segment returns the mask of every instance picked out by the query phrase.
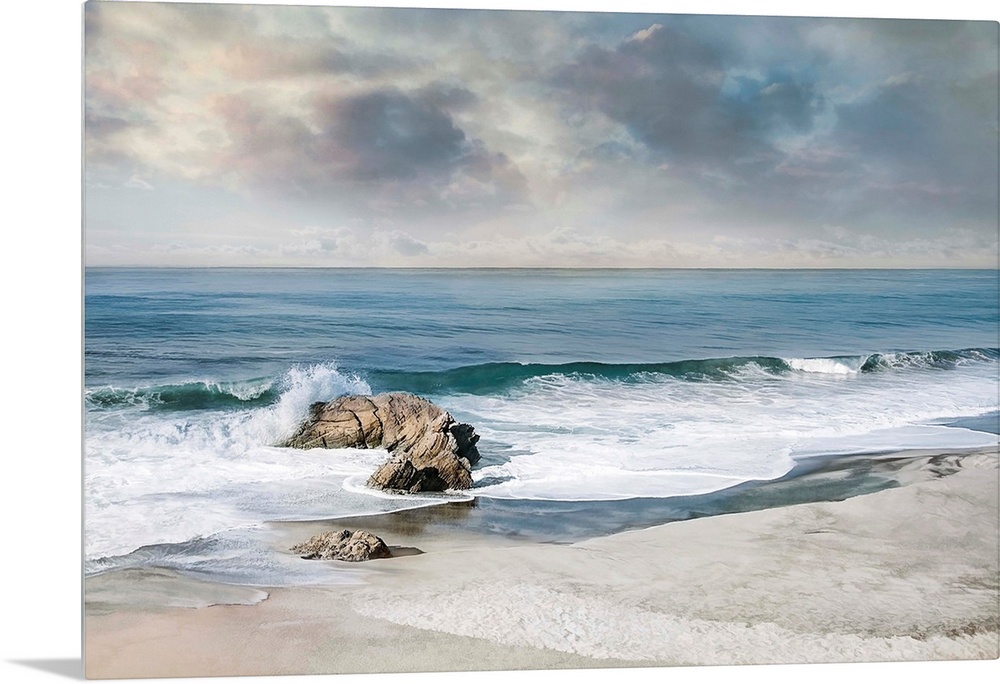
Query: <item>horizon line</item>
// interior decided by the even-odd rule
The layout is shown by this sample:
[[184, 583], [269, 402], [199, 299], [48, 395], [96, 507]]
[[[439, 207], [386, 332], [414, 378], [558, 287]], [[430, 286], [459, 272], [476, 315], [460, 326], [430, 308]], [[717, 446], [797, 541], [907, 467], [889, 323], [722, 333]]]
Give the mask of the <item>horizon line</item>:
[[406, 271], [537, 271], [545, 270], [554, 271], [759, 271], [952, 271], [960, 270], [975, 271], [1000, 271], [1000, 262], [997, 267], [973, 266], [872, 266], [856, 267], [848, 266], [830, 267], [808, 266], [775, 267], [745, 266], [702, 267], [690, 266], [639, 267], [623, 266], [507, 266], [502, 267], [486, 266], [317, 266], [313, 265], [291, 266], [267, 266], [261, 265], [248, 266], [134, 265], [83, 265], [84, 270], [93, 269], [138, 269], [161, 270], [383, 270]]

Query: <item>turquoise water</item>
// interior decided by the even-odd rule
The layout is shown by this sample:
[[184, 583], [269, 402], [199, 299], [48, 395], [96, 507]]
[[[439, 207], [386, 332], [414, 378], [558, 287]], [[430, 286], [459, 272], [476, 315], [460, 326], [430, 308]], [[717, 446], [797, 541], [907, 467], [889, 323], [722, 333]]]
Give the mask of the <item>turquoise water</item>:
[[[239, 549], [247, 534], [267, 520], [313, 519], [374, 513], [439, 503], [443, 500], [377, 496], [362, 484], [385, 455], [366, 451], [304, 452], [273, 447], [301, 421], [309, 404], [348, 392], [411, 391], [426, 396], [477, 427], [483, 458], [473, 475], [483, 512], [521, 506], [604, 509], [625, 528], [637, 502], [660, 501], [685, 501], [792, 476], [811, 458], [918, 448], [966, 447], [996, 443], [998, 376], [998, 275], [996, 271], [719, 271], [151, 269], [87, 269], [85, 282], [86, 552], [92, 572], [127, 562], [157, 564], [168, 555], [180, 569], [211, 566]], [[268, 579], [295, 580], [297, 569], [263, 552], [256, 561]], [[615, 531], [594, 522], [594, 534]]]
[[294, 364], [337, 363], [356, 372], [445, 370], [496, 362], [554, 364], [580, 362], [648, 364], [725, 357], [823, 357], [888, 351], [945, 350], [997, 346], [997, 273], [993, 271], [716, 271], [436, 270], [88, 269], [86, 275], [86, 373], [88, 385], [181, 381], [200, 373], [231, 381], [274, 376]]

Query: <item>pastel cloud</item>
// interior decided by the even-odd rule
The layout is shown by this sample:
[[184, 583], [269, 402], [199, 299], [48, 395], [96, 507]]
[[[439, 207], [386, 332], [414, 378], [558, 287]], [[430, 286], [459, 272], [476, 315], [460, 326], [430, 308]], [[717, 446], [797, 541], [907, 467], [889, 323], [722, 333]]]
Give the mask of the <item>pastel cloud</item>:
[[[995, 26], [985, 22], [927, 22], [462, 11], [139, 3], [87, 3], [86, 12], [87, 263], [276, 264], [661, 266], [706, 265], [988, 265], [995, 262], [997, 211], [997, 40]], [[342, 225], [341, 233], [295, 237], [294, 231], [317, 225]], [[865, 239], [841, 240], [828, 234], [831, 224]]]

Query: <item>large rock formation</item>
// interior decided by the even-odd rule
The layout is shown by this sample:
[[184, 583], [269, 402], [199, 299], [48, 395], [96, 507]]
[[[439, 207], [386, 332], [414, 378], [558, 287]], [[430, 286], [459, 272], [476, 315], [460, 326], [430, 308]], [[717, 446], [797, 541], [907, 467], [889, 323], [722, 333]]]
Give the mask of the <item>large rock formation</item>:
[[392, 456], [367, 481], [369, 487], [402, 492], [437, 491], [448, 489], [469, 489], [472, 485], [471, 467], [480, 459], [476, 444], [479, 439], [471, 425], [459, 423], [447, 412], [423, 398], [404, 393], [390, 393], [371, 396], [344, 396], [327, 403], [313, 404], [310, 409], [310, 417], [284, 445], [299, 448], [386, 448]]
[[314, 536], [304, 543], [292, 547], [291, 551], [300, 554], [304, 559], [338, 560], [352, 562], [358, 562], [375, 559], [392, 557], [392, 553], [382, 539], [369, 532], [362, 530], [353, 531], [345, 530], [337, 532], [329, 532]]

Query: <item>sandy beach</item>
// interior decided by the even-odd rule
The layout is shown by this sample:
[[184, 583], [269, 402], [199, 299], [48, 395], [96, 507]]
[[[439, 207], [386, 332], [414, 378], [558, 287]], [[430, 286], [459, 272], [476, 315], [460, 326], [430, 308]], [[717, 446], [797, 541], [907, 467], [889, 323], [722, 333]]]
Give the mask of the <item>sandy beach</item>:
[[[616, 667], [665, 665], [998, 659], [998, 499], [1000, 495], [996, 450], [964, 453], [912, 456], [898, 472], [899, 487], [835, 502], [805, 504], [683, 521], [569, 544], [537, 544], [397, 523], [392, 515], [365, 520], [365, 526], [402, 551], [397, 557], [365, 563], [358, 583], [340, 586], [271, 588], [234, 587], [189, 579], [161, 570], [112, 572], [89, 578], [86, 585], [85, 662], [89, 678], [128, 678], [158, 676], [383, 672]], [[276, 543], [298, 540], [335, 524], [314, 523], [279, 526]]]

